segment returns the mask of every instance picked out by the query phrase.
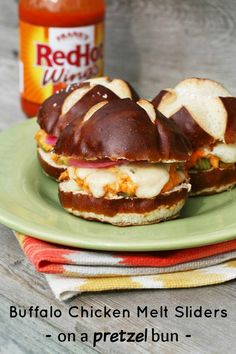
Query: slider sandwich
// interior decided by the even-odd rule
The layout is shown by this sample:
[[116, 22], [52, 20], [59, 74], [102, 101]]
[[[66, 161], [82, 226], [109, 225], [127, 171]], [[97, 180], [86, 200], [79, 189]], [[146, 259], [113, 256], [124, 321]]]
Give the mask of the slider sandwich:
[[118, 226], [150, 224], [177, 217], [187, 198], [190, 187], [184, 165], [192, 152], [188, 141], [173, 122], [167, 119], [155, 109], [151, 103], [145, 100], [135, 102], [130, 99], [118, 99], [120, 100], [105, 101], [98, 103], [89, 110], [82, 119], [75, 119], [61, 134], [55, 146], [55, 152], [59, 157], [70, 161], [70, 165], [65, 172], [60, 175], [59, 196], [61, 204], [68, 212], [86, 219], [110, 223]]
[[189, 138], [192, 145], [193, 152], [186, 166], [190, 175], [190, 182], [192, 186], [191, 195], [204, 195], [217, 193], [232, 188], [236, 182], [236, 170], [235, 166], [236, 160], [236, 98], [232, 96], [221, 84], [211, 80], [195, 78], [190, 78], [182, 81], [173, 89], [167, 89], [160, 92], [152, 101], [155, 107], [167, 117], [176, 123], [184, 135]]
[[40, 129], [36, 134], [35, 138], [37, 142], [38, 159], [45, 173], [51, 177], [57, 179], [66, 168], [67, 161], [59, 160], [55, 157], [54, 150], [55, 145], [62, 131], [76, 118], [77, 120], [82, 118], [87, 111], [94, 105], [102, 101], [106, 100], [108, 101], [123, 98], [130, 98], [134, 100], [138, 100], [138, 96], [132, 87], [125, 81], [118, 79], [114, 79], [112, 80], [106, 77], [101, 77], [99, 78], [91, 79], [79, 84], [73, 84], [57, 92], [44, 101], [39, 110], [37, 119]]

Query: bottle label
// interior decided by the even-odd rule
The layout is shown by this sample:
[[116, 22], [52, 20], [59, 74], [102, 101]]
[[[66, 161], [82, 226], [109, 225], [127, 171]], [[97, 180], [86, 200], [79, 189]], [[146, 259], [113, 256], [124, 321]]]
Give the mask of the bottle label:
[[74, 82], [78, 82], [83, 81], [92, 77], [103, 76], [103, 47], [104, 27], [104, 23], [80, 27], [67, 27], [61, 28], [36, 26], [20, 21], [20, 88], [22, 97], [32, 102], [40, 104], [48, 97], [58, 90]]

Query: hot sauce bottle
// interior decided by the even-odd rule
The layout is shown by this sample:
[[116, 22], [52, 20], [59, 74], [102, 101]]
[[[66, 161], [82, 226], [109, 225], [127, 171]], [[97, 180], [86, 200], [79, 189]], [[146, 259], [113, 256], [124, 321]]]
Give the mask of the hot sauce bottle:
[[19, 13], [20, 49], [19, 53], [20, 67], [20, 89], [22, 110], [29, 117], [35, 116], [41, 103], [48, 97], [62, 88], [74, 82], [79, 82], [94, 77], [103, 75], [103, 51], [105, 4], [105, 0], [19, 0]]

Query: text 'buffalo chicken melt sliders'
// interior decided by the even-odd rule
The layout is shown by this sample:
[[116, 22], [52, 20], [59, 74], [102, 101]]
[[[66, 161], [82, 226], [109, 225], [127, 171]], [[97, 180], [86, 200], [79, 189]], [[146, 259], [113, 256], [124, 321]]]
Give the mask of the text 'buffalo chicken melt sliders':
[[138, 96], [131, 86], [125, 81], [118, 79], [114, 79], [112, 80], [107, 77], [101, 77], [99, 78], [91, 79], [80, 84], [73, 84], [64, 89], [61, 90], [51, 96], [41, 105], [37, 119], [40, 129], [36, 134], [35, 138], [38, 146], [38, 159], [45, 173], [51, 177], [57, 179], [66, 168], [66, 161], [60, 160], [58, 161], [53, 151], [58, 138], [67, 125], [71, 123], [75, 119], [81, 119], [88, 110], [94, 105], [105, 100], [109, 101], [114, 99], [127, 98], [138, 100]]
[[187, 164], [190, 176], [190, 182], [192, 186], [191, 195], [197, 195], [212, 194], [226, 190], [233, 187], [236, 182], [236, 170], [235, 166], [236, 160], [236, 98], [232, 96], [222, 85], [212, 80], [195, 78], [190, 78], [182, 81], [173, 89], [167, 89], [162, 91], [154, 98], [153, 103], [157, 109], [161, 111], [164, 115], [173, 120], [192, 143], [193, 153]]
[[151, 103], [142, 99], [136, 103], [129, 99], [108, 101], [104, 101], [92, 107], [87, 113], [82, 120], [76, 119], [66, 128], [60, 136], [55, 147], [55, 152], [60, 157], [69, 159], [72, 165], [60, 176], [59, 195], [62, 206], [69, 212], [86, 219], [102, 221], [121, 226], [150, 224], [177, 217], [185, 202], [189, 191], [188, 177], [184, 169], [184, 163], [190, 155], [189, 143], [173, 122], [170, 121], [157, 111]]

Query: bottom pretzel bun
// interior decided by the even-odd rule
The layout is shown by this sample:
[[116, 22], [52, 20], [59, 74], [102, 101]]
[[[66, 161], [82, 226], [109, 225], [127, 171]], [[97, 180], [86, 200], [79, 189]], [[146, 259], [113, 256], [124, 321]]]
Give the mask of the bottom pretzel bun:
[[59, 183], [59, 197], [61, 204], [65, 210], [72, 214], [88, 220], [94, 220], [108, 223], [119, 226], [143, 225], [156, 223], [178, 217], [180, 211], [184, 205], [188, 196], [189, 184], [185, 183], [166, 193], [160, 194], [154, 198], [124, 198], [124, 197], [109, 199], [103, 197], [101, 198], [95, 198], [83, 192], [77, 192], [67, 191], [66, 182]]
[[222, 169], [217, 168], [205, 171], [197, 171], [199, 172], [194, 171], [194, 173], [190, 171], [190, 182], [192, 186], [190, 196], [205, 195], [209, 195], [222, 192], [229, 189], [233, 188], [236, 183], [236, 170], [235, 165], [231, 168]]
[[52, 153], [43, 151], [41, 148], [38, 148], [37, 150], [37, 154], [38, 160], [41, 166], [43, 171], [47, 176], [52, 178], [53, 179], [58, 180], [59, 176], [66, 170], [66, 166], [56, 164], [52, 159], [51, 157]]

